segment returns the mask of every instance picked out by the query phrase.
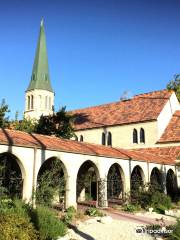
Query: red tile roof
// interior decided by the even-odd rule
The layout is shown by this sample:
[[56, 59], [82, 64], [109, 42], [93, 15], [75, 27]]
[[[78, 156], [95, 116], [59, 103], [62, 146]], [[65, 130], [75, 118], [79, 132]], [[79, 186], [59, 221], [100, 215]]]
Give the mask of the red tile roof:
[[82, 154], [108, 157], [124, 159], [128, 159], [153, 162], [161, 163], [163, 162], [169, 164], [174, 164], [174, 161], [173, 161], [167, 157], [158, 156], [158, 157], [154, 155], [147, 152], [142, 154], [139, 151], [121, 149], [109, 147], [105, 147], [105, 146], [87, 143], [70, 140], [63, 139], [55, 137], [42, 135], [38, 134], [30, 134], [23, 132], [12, 130], [0, 129], [0, 144], [3, 145], [15, 146], [34, 147], [45, 149], [61, 151], [66, 152], [77, 153]]
[[166, 90], [160, 90], [162, 91], [157, 91], [149, 93], [137, 95], [132, 98], [133, 99], [128, 100], [120, 101], [108, 104], [97, 106], [72, 111], [69, 113], [75, 114], [76, 118], [74, 125], [75, 130], [79, 130], [95, 128], [106, 126], [118, 125], [125, 124], [148, 121], [156, 120], [167, 101], [170, 97], [172, 93]]
[[178, 111], [176, 111], [173, 116], [167, 127], [159, 140], [158, 143], [176, 142], [180, 142], [180, 110]]
[[180, 158], [180, 146], [169, 146], [167, 147], [161, 147], [147, 148], [133, 149], [134, 152], [139, 152], [141, 154], [147, 154], [145, 153], [151, 154], [157, 157], [158, 159], [158, 157], [162, 157], [168, 159], [169, 159], [170, 162], [175, 162], [175, 160]]

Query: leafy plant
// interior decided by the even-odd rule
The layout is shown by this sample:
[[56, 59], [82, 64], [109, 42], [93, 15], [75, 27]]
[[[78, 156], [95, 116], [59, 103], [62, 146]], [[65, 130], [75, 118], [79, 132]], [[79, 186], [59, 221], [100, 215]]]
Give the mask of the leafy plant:
[[2, 99], [0, 106], [0, 128], [5, 128], [9, 127], [9, 117], [6, 116], [6, 114], [10, 112], [8, 105], [6, 103], [5, 99]]
[[66, 213], [63, 220], [64, 220], [65, 223], [68, 224], [72, 221], [73, 218], [76, 213], [76, 209], [72, 206], [70, 206], [66, 211]]
[[86, 215], [92, 216], [96, 217], [94, 216], [98, 216], [101, 217], [105, 215], [100, 211], [97, 209], [93, 207], [90, 208], [88, 208], [85, 213], [86, 213]]
[[136, 204], [125, 204], [122, 209], [125, 211], [129, 212], [133, 212], [138, 211], [142, 208], [138, 205]]
[[168, 90], [172, 90], [175, 91], [176, 94], [179, 101], [180, 101], [180, 74], [175, 74], [173, 80], [172, 80], [168, 83], [167, 88]]
[[0, 239], [7, 240], [13, 239], [22, 240], [34, 240], [38, 239], [38, 233], [35, 229], [33, 225], [30, 221], [30, 218], [28, 214], [28, 208], [30, 207], [19, 200], [15, 200], [13, 201], [9, 199], [2, 199], [0, 203]]
[[180, 220], [178, 219], [176, 224], [174, 225], [172, 229], [173, 229], [172, 233], [170, 235], [169, 240], [180, 240]]
[[55, 212], [46, 207], [40, 206], [32, 212], [32, 220], [36, 228], [39, 232], [39, 234], [40, 240], [48, 240], [57, 239], [57, 237], [64, 236], [66, 233], [66, 225], [56, 216]]

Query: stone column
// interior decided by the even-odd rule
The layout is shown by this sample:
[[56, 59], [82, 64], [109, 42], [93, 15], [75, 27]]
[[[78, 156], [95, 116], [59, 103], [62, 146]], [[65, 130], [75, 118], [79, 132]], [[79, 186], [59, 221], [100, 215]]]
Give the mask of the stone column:
[[67, 208], [71, 206], [75, 207], [76, 208], [77, 208], [76, 193], [76, 180], [74, 176], [72, 174], [71, 176], [67, 176], [66, 183], [66, 190], [65, 203], [65, 207]]
[[162, 166], [162, 181], [163, 191], [166, 195], [167, 194], [166, 183], [166, 176], [167, 178], [166, 170], [166, 166]]
[[98, 179], [98, 207], [104, 208], [108, 207], [107, 194], [107, 179], [105, 178], [102, 178]]

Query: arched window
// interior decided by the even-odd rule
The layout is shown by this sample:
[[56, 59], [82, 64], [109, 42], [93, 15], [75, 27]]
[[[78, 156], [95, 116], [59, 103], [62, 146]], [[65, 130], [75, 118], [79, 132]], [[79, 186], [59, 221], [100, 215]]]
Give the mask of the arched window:
[[143, 128], [141, 128], [140, 131], [140, 143], [145, 143], [145, 132]]
[[30, 110], [30, 96], [28, 96], [28, 110]]
[[78, 141], [78, 137], [76, 135], [75, 137], [75, 141]]
[[34, 107], [34, 98], [32, 94], [31, 96], [31, 109], [35, 108]]
[[133, 132], [133, 143], [138, 143], [138, 133], [136, 129], [134, 129]]
[[49, 95], [49, 110], [52, 110], [51, 103], [51, 97]]
[[83, 142], [83, 135], [80, 135], [80, 142]]
[[42, 104], [42, 98], [40, 94], [39, 97], [39, 106], [41, 110]]
[[108, 132], [108, 136], [107, 143], [108, 146], [112, 146], [112, 136], [111, 132]]
[[106, 138], [105, 133], [102, 133], [102, 145], [105, 145], [106, 143]]

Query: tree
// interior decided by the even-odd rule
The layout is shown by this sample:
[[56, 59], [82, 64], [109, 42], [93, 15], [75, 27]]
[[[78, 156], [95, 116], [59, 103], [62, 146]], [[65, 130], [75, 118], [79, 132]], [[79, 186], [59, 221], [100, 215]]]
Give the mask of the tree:
[[172, 90], [175, 91], [177, 97], [180, 102], [180, 74], [175, 74], [173, 79], [168, 83], [167, 88], [168, 90]]
[[15, 129], [16, 130], [27, 132], [29, 133], [36, 132], [37, 124], [38, 124], [37, 120], [35, 120], [27, 118], [23, 118], [23, 120], [18, 120], [18, 112], [16, 112], [15, 119], [15, 120], [11, 122], [11, 128]]
[[5, 99], [2, 99], [0, 107], [0, 128], [5, 128], [9, 126], [9, 117], [6, 117], [6, 114], [10, 112], [9, 108], [5, 101]]
[[74, 116], [66, 112], [66, 107], [62, 107], [57, 113], [53, 113], [53, 115], [45, 116], [41, 116], [37, 126], [36, 132], [41, 134], [48, 135], [55, 135], [55, 136], [64, 138], [69, 139], [75, 136], [72, 124], [74, 120]]

